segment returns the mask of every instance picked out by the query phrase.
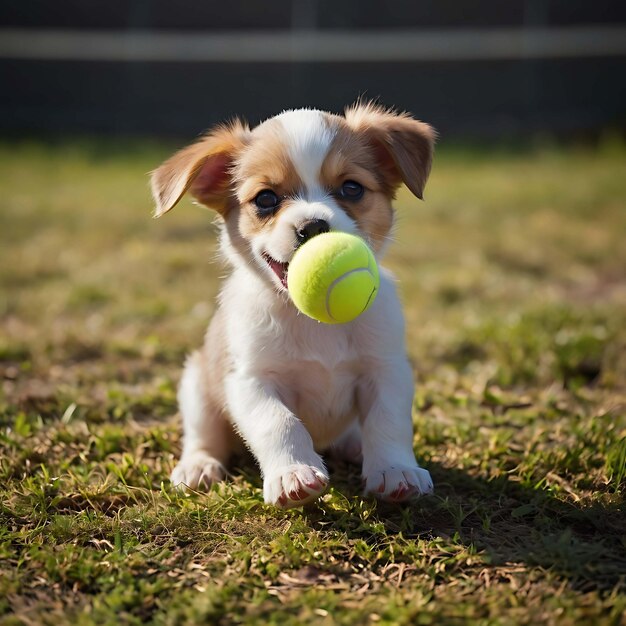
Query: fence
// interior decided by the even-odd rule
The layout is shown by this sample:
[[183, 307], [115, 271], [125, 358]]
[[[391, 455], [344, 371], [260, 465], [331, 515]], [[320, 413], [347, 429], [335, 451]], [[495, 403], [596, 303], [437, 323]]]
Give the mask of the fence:
[[289, 107], [310, 106], [338, 111], [361, 95], [410, 111], [435, 125], [446, 136], [518, 136], [535, 130], [562, 133], [626, 127], [626, 3], [533, 0], [502, 2], [327, 0], [276, 0], [272, 2], [247, 2], [115, 0], [91, 2], [59, 0], [55, 2], [5, 2], [0, 7], [0, 73], [4, 87], [0, 102], [0, 129], [4, 134], [90, 132], [108, 134], [193, 135], [216, 121], [239, 114], [254, 122]]

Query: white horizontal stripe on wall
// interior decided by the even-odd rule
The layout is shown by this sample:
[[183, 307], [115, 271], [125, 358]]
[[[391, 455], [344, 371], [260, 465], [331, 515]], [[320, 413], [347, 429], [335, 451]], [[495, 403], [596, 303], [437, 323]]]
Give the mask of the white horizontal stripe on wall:
[[605, 25], [589, 27], [529, 28], [431, 29], [388, 31], [283, 30], [275, 31], [223, 31], [209, 32], [56, 30], [0, 28], [0, 58], [11, 59], [136, 62], [224, 62], [243, 63], [266, 62], [384, 62], [407, 61], [467, 61], [612, 56], [626, 55], [626, 27]]

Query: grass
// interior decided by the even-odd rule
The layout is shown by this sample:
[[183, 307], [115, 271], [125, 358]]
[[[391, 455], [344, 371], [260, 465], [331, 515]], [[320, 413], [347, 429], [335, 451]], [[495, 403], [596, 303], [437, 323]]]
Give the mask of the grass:
[[358, 471], [342, 465], [332, 466], [332, 487], [317, 505], [303, 511], [279, 512], [263, 505], [255, 466], [245, 461], [235, 479], [203, 495], [182, 496], [170, 489], [167, 477], [181, 446], [174, 393], [185, 353], [200, 343], [223, 269], [209, 262], [217, 249], [209, 214], [186, 203], [162, 220], [152, 221], [146, 174], [171, 148], [141, 143], [70, 142], [0, 144], [0, 592], [0, 621], [4, 624], [466, 624], [626, 624], [626, 414], [626, 207], [625, 146], [608, 141], [596, 148], [538, 148], [528, 151], [440, 149], [424, 204], [400, 194], [397, 239], [387, 259], [401, 281], [407, 321], [408, 346], [418, 383], [414, 406], [416, 452], [435, 477], [436, 495], [399, 509], [361, 498]]

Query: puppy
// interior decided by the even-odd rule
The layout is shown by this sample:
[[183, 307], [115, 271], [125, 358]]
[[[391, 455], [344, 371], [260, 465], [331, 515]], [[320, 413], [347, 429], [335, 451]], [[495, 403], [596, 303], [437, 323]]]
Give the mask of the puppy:
[[210, 324], [203, 347], [188, 358], [177, 394], [185, 432], [182, 455], [170, 478], [173, 484], [198, 489], [224, 479], [229, 458], [243, 445], [250, 449], [261, 467], [265, 502], [284, 508], [300, 506], [322, 495], [330, 479], [321, 454], [326, 451], [361, 464], [365, 492], [395, 503], [433, 491], [429, 472], [419, 467], [414, 455], [412, 429], [413, 375], [405, 353], [403, 316], [391, 273], [382, 270], [380, 290], [372, 307], [351, 323], [326, 326], [299, 313], [290, 300], [286, 285], [290, 259], [300, 244], [327, 230], [354, 233], [367, 240], [379, 262], [389, 241], [394, 218], [391, 201], [402, 182], [420, 199], [431, 167], [435, 131], [427, 124], [371, 104], [357, 104], [346, 110], [344, 116], [308, 109], [286, 111], [252, 129], [239, 120], [216, 128], [194, 144], [178, 152], [152, 173], [151, 184], [158, 218], [174, 207], [185, 193], [219, 213], [221, 251], [232, 269], [220, 292], [218, 308]]

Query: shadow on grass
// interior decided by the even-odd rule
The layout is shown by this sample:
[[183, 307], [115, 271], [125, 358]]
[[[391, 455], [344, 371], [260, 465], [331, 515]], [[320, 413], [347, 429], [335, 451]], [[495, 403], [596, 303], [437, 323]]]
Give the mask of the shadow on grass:
[[[584, 591], [613, 589], [617, 586], [626, 589], [626, 518], [623, 497], [616, 496], [616, 502], [608, 507], [600, 504], [581, 506], [563, 501], [545, 489], [531, 489], [504, 477], [488, 481], [432, 462], [427, 465], [435, 481], [436, 494], [400, 507], [380, 503], [365, 525], [358, 509], [351, 509], [347, 512], [330, 510], [326, 507], [313, 509], [308, 514], [308, 521], [315, 528], [327, 527], [329, 521], [345, 532], [348, 538], [376, 542], [380, 538], [369, 530], [376, 524], [382, 524], [388, 534], [401, 535], [406, 540], [427, 540], [439, 537], [457, 542], [481, 552], [493, 567], [520, 563], [549, 570], [568, 580], [575, 587]], [[346, 495], [358, 493], [360, 482], [358, 470], [337, 464], [333, 467], [332, 484]]]

